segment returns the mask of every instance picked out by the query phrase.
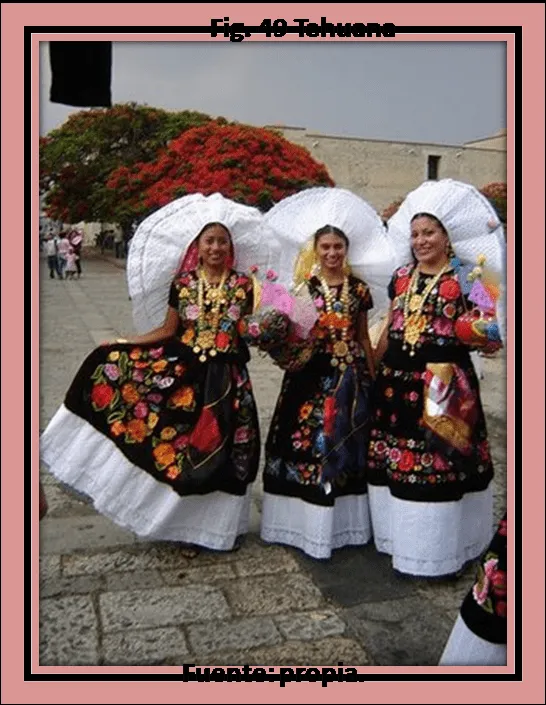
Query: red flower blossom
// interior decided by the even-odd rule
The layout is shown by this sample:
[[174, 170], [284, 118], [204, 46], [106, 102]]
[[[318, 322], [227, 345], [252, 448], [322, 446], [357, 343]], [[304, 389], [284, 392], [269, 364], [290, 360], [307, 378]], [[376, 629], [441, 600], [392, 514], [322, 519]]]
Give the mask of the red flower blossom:
[[101, 410], [107, 407], [111, 402], [114, 396], [114, 391], [112, 387], [107, 384], [102, 383], [94, 386], [91, 395], [91, 401], [97, 408]]
[[330, 396], [325, 399], [324, 406], [324, 433], [327, 437], [333, 435], [336, 413], [335, 402], [335, 398], [332, 396]]
[[506, 618], [507, 614], [507, 603], [504, 601], [499, 601], [496, 603], [495, 610], [497, 614], [497, 615], [503, 618]]
[[398, 464], [399, 469], [404, 472], [410, 471], [414, 467], [415, 463], [415, 457], [412, 451], [407, 450], [402, 453], [401, 458]]
[[397, 277], [395, 284], [395, 291], [396, 295], [400, 295], [406, 291], [409, 285], [410, 280], [408, 276]]
[[211, 453], [221, 444], [222, 437], [218, 422], [212, 411], [208, 408], [204, 407], [199, 418], [188, 439], [188, 443], [202, 453]]
[[334, 185], [325, 167], [314, 160], [305, 148], [291, 143], [279, 134], [269, 130], [247, 126], [222, 124], [216, 120], [186, 131], [179, 137], [172, 140], [167, 148], [152, 162], [142, 164], [128, 176], [126, 168], [118, 169], [110, 175], [107, 186], [126, 202], [135, 197], [135, 210], [138, 215], [146, 215], [148, 211], [185, 194], [200, 192], [206, 195], [219, 192], [228, 198], [267, 210], [276, 202], [309, 186]]
[[493, 592], [497, 595], [501, 596], [505, 596], [507, 591], [507, 577], [505, 572], [501, 570], [494, 570], [491, 579], [492, 586]]
[[447, 279], [440, 284], [439, 291], [440, 296], [441, 296], [447, 300], [456, 300], [461, 294], [461, 290], [458, 282], [453, 279]]
[[229, 347], [230, 341], [230, 337], [224, 332], [219, 332], [216, 337], [216, 346], [219, 350], [224, 351]]

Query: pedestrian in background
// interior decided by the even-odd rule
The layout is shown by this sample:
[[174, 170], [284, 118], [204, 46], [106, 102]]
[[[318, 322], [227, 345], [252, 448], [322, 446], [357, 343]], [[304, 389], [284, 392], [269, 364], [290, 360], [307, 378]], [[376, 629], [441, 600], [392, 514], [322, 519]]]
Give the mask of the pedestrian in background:
[[77, 272], [77, 264], [79, 257], [74, 249], [71, 246], [66, 256], [66, 262], [65, 273], [66, 279], [74, 279], [74, 276]]
[[64, 278], [64, 274], [67, 262], [67, 257], [70, 247], [71, 247], [66, 232], [61, 232], [59, 240], [57, 244], [58, 268], [58, 272], [61, 279]]
[[123, 258], [124, 242], [123, 233], [117, 229], [114, 234], [115, 258]]
[[79, 232], [74, 230], [70, 233], [69, 238], [70, 243], [76, 255], [77, 255], [75, 263], [76, 264], [77, 278], [79, 279], [82, 273], [81, 264], [82, 244], [83, 242], [83, 236]]
[[50, 276], [50, 278], [55, 278], [55, 274], [62, 278], [59, 273], [58, 264], [57, 244], [52, 234], [51, 233], [47, 235], [45, 242], [45, 251], [47, 258]]

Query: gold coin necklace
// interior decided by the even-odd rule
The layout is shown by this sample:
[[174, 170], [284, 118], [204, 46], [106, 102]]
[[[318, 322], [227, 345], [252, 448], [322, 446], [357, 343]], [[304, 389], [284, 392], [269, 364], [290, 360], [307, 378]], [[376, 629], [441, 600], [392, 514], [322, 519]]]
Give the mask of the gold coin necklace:
[[450, 266], [448, 262], [427, 284], [422, 294], [417, 293], [420, 270], [418, 264], [414, 270], [405, 296], [404, 305], [404, 339], [403, 350], [410, 350], [409, 355], [414, 357], [415, 353], [414, 349], [427, 325], [427, 318], [422, 312], [427, 299], [431, 292], [437, 284], [443, 274], [444, 274]]
[[342, 372], [346, 369], [348, 364], [352, 363], [354, 359], [350, 352], [349, 346], [347, 342], [350, 317], [349, 302], [349, 281], [348, 276], [344, 276], [340, 299], [342, 311], [334, 311], [334, 306], [336, 302], [335, 297], [323, 276], [320, 273], [318, 276], [325, 299], [325, 306], [329, 321], [333, 315], [340, 319], [344, 319], [345, 324], [341, 328], [341, 337], [338, 338], [336, 327], [332, 323], [328, 323], [328, 327], [333, 348], [333, 355], [331, 361], [331, 366], [338, 367]]
[[[228, 273], [226, 270], [217, 285], [209, 283], [204, 272], [200, 268], [198, 282], [198, 307], [199, 311], [198, 318], [197, 334], [193, 352], [197, 354], [201, 353], [198, 360], [203, 363], [207, 361], [207, 356], [214, 357], [218, 354], [215, 346], [220, 317], [220, 310], [221, 306], [226, 304], [224, 288]], [[210, 305], [209, 327], [206, 325], [205, 314], [205, 304]]]

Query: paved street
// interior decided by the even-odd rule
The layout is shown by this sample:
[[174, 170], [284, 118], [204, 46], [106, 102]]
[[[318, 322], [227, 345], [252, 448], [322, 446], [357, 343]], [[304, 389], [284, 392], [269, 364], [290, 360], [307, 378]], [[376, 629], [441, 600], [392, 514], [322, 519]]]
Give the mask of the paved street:
[[[224, 555], [205, 551], [193, 560], [182, 558], [176, 545], [141, 541], [96, 513], [87, 501], [62, 486], [43, 469], [41, 475], [50, 509], [40, 528], [40, 665], [179, 665], [186, 662], [204, 665], [334, 665], [341, 661], [346, 665], [436, 665], [474, 571], [471, 567], [455, 584], [396, 577], [387, 557], [378, 555], [372, 546], [338, 551], [330, 562], [312, 561], [293, 549], [262, 544], [258, 536], [261, 499], [261, 478], [254, 485], [251, 531], [239, 552]], [[83, 358], [101, 341], [132, 333], [131, 309], [122, 265], [84, 254], [82, 280], [67, 281], [49, 280], [45, 261], [41, 261], [40, 424], [43, 429], [60, 403]], [[484, 361], [482, 392], [497, 473], [495, 481], [495, 519], [500, 518], [505, 507], [506, 465], [504, 357]], [[271, 417], [282, 375], [270, 362], [255, 355], [250, 366], [264, 437]]]

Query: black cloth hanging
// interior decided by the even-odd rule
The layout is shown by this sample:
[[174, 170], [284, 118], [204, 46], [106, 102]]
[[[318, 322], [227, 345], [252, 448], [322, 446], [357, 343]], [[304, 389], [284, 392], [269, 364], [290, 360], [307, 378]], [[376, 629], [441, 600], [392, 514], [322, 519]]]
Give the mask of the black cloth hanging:
[[112, 42], [95, 42], [91, 41], [63, 42], [49, 42], [50, 61], [52, 76], [50, 95], [51, 102], [80, 107], [111, 107], [111, 86]]

